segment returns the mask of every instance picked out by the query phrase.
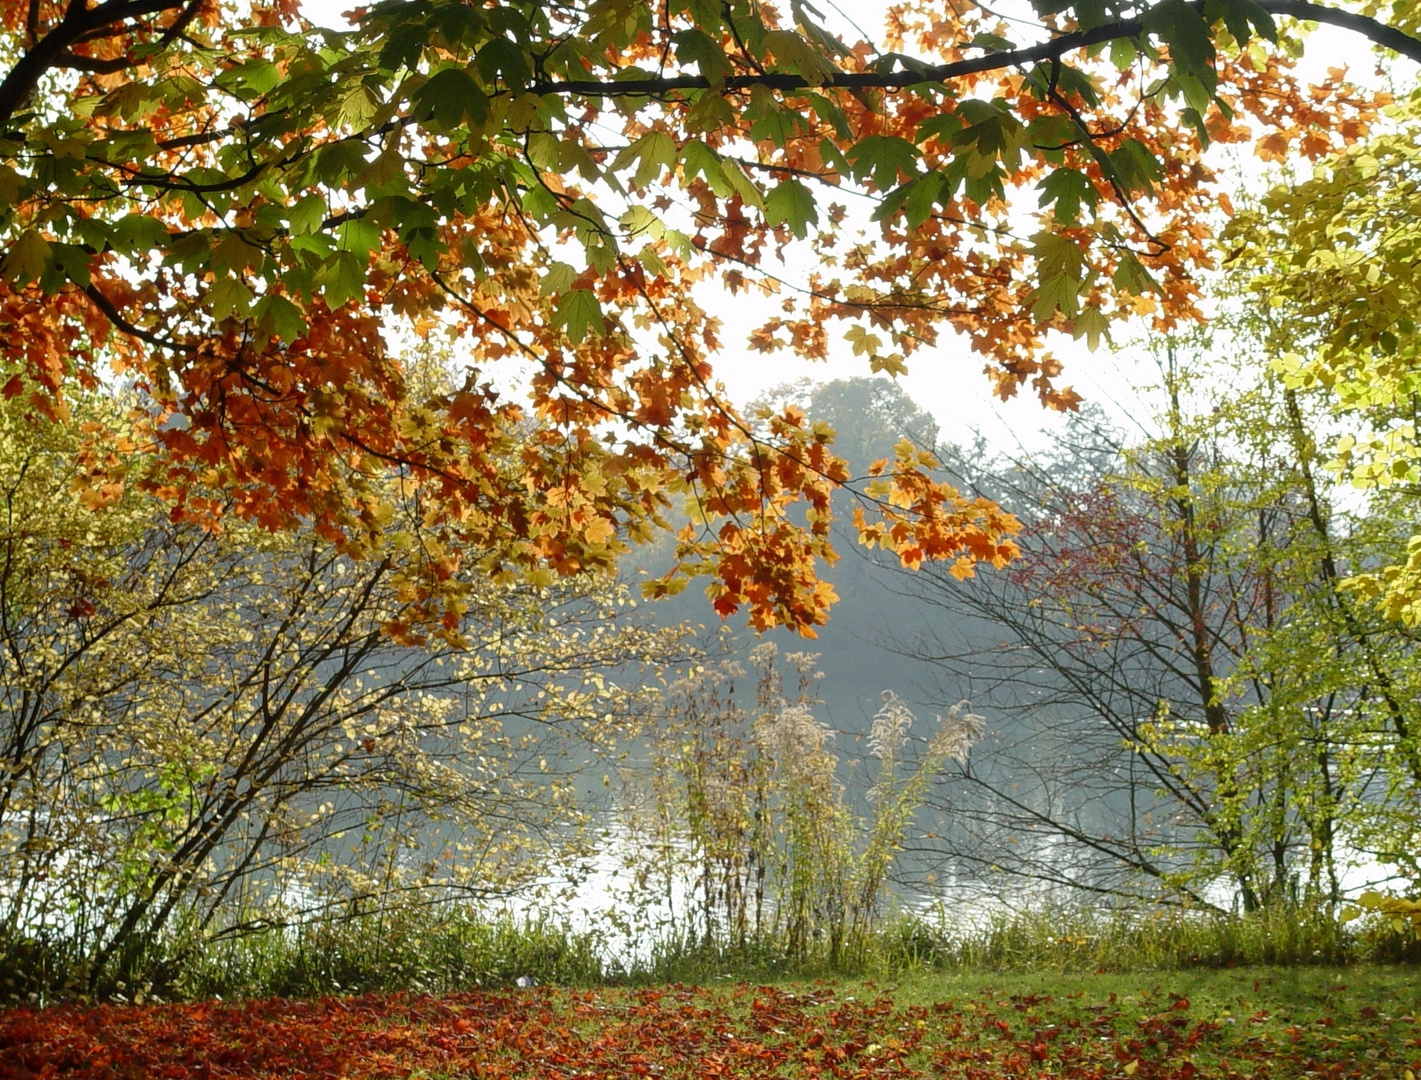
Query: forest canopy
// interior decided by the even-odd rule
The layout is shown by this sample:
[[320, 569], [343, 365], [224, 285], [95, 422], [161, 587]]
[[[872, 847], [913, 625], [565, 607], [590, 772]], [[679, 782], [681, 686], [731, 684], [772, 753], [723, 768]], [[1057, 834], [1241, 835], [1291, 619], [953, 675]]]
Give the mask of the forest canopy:
[[[393, 0], [358, 9], [350, 30], [314, 28], [294, 0], [8, 0], [0, 6], [0, 321], [6, 343], [2, 390], [41, 417], [62, 418], [76, 391], [120, 382], [140, 397], [118, 428], [92, 429], [81, 457], [84, 499], [101, 506], [133, 486], [159, 496], [177, 519], [211, 527], [232, 516], [284, 531], [309, 523], [346, 554], [389, 553], [412, 604], [405, 634], [457, 633], [471, 561], [494, 579], [545, 581], [611, 565], [630, 543], [676, 528], [674, 562], [646, 591], [668, 593], [705, 574], [716, 611], [813, 633], [835, 596], [818, 571], [832, 560], [830, 492], [853, 481], [827, 429], [793, 407], [762, 418], [741, 416], [716, 386], [713, 362], [724, 348], [823, 357], [839, 338], [875, 371], [898, 373], [950, 340], [969, 345], [1002, 397], [1026, 388], [1057, 409], [1078, 402], [1047, 347], [1054, 333], [1098, 343], [1118, 320], [1137, 316], [1164, 332], [1200, 316], [1198, 280], [1228, 192], [1200, 154], [1210, 142], [1252, 142], [1264, 158], [1320, 158], [1363, 136], [1386, 100], [1332, 77], [1311, 89], [1292, 76], [1301, 19], [1350, 29], [1401, 54], [1421, 59], [1412, 6], [1341, 8], [1289, 0], [1036, 3], [1030, 21], [1007, 21], [981, 6], [911, 3], [895, 8], [877, 42], [836, 26], [809, 3], [458, 2]], [[933, 459], [906, 445], [857, 479], [856, 535], [912, 566], [937, 560], [962, 576], [1015, 555], [1013, 517], [932, 477]], [[781, 309], [740, 341], [704, 303], [703, 283], [774, 297]], [[431, 378], [418, 359], [431, 348], [457, 358], [448, 376]]]

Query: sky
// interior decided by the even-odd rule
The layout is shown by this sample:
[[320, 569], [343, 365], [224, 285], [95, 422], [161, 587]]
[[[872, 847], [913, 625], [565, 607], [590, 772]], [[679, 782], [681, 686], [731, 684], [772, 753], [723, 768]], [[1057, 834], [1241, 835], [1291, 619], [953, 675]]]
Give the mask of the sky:
[[[981, 361], [961, 338], [945, 331], [937, 346], [908, 358], [909, 373], [897, 380], [912, 399], [935, 416], [945, 442], [969, 443], [978, 432], [999, 450], [1035, 452], [1047, 448], [1066, 418], [1043, 408], [1029, 390], [1004, 403], [994, 398]], [[716, 376], [725, 384], [730, 399], [740, 407], [782, 384], [806, 378], [817, 382], [871, 375], [864, 357], [853, 357], [848, 345], [840, 341], [827, 362], [809, 361], [784, 352], [769, 357], [740, 347], [736, 327], [756, 325], [752, 308], [761, 306], [766, 317], [774, 312], [774, 302], [707, 293], [700, 301], [725, 322], [725, 351], [716, 359]], [[1145, 407], [1141, 392], [1158, 384], [1158, 373], [1140, 343], [1144, 327], [1115, 331], [1115, 345], [1103, 344], [1094, 352], [1060, 334], [1049, 345], [1066, 369], [1061, 381], [1123, 421], [1139, 417]], [[1359, 83], [1375, 84], [1375, 60], [1367, 43], [1357, 35], [1328, 28], [1316, 34], [1298, 70], [1305, 79], [1321, 78], [1331, 66], [1347, 66]], [[877, 38], [890, 0], [817, 0], [816, 5], [832, 27], [838, 20], [847, 37], [850, 23]], [[303, 13], [322, 25], [343, 26], [342, 12], [353, 6], [354, 0], [304, 0]], [[1242, 185], [1263, 187], [1262, 165], [1246, 158], [1229, 165]], [[1022, 0], [1004, 0], [1001, 10], [1028, 10]], [[1410, 65], [1396, 76], [1414, 86], [1416, 70]]]

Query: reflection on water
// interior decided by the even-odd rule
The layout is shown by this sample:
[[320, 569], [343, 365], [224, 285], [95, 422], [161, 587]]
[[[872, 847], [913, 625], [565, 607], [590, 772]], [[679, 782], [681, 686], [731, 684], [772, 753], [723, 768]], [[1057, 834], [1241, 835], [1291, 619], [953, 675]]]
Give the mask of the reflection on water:
[[[612, 971], [646, 966], [660, 943], [694, 937], [699, 931], [698, 865], [685, 845], [669, 854], [608, 814], [600, 830], [601, 841], [592, 854], [554, 869], [529, 892], [498, 902], [490, 911], [520, 920], [546, 920], [599, 938], [603, 960]], [[1108, 899], [1083, 896], [1080, 890], [1063, 883], [1026, 881], [1004, 873], [992, 876], [950, 872], [929, 876], [923, 886], [891, 889], [883, 907], [885, 916], [903, 914], [926, 925], [946, 939], [967, 939], [1028, 913], [1077, 910], [1083, 902], [1108, 914]], [[1355, 855], [1348, 863], [1343, 886], [1352, 896], [1386, 878], [1383, 866]], [[1206, 891], [1206, 899], [1220, 912], [1240, 913], [1240, 898], [1222, 878]], [[1063, 871], [1068, 870], [1072, 847], [1060, 838], [1045, 841]]]

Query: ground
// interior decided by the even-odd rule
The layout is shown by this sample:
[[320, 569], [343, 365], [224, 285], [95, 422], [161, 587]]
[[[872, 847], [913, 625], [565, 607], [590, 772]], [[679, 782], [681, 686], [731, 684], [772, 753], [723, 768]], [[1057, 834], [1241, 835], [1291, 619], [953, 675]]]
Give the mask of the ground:
[[1292, 1080], [1319, 1077], [1413, 1080], [1421, 1071], [1421, 982], [1413, 968], [1253, 969], [1118, 974], [928, 975], [882, 981], [579, 990], [536, 988], [430, 996], [398, 995], [227, 1003], [30, 1007], [0, 1011], [0, 1080], [43, 1077], [126, 1078], [252, 1077], [584, 1080], [693, 1077], [800, 1078], [942, 1077], [969, 1080], [1265, 1078]]

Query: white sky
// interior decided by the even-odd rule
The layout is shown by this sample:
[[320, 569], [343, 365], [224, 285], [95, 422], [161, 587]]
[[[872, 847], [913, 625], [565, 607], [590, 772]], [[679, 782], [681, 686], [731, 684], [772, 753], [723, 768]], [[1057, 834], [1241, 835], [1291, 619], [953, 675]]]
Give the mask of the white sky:
[[[995, 398], [983, 373], [983, 359], [971, 352], [964, 341], [946, 331], [935, 349], [921, 351], [908, 359], [909, 373], [898, 380], [910, 397], [937, 418], [944, 441], [968, 442], [977, 430], [998, 448], [1044, 449], [1065, 418], [1042, 408], [1029, 390], [1005, 404]], [[775, 386], [805, 378], [820, 381], [871, 375], [865, 358], [851, 356], [849, 347], [840, 340], [828, 362], [812, 362], [785, 352], [767, 356], [738, 347], [744, 339], [737, 328], [757, 326], [756, 309], [772, 315], [775, 305], [746, 298], [703, 294], [700, 300], [724, 321], [724, 351], [716, 360], [716, 375], [726, 386], [731, 400], [742, 406]], [[1067, 367], [1060, 384], [1073, 386], [1086, 400], [1099, 402], [1112, 413], [1125, 419], [1140, 410], [1137, 392], [1159, 381], [1151, 361], [1119, 343], [1124, 339], [1117, 328], [1115, 348], [1104, 344], [1094, 353], [1058, 334], [1050, 349]], [[1375, 59], [1367, 43], [1357, 35], [1326, 27], [1316, 35], [1299, 71], [1304, 78], [1319, 79], [1329, 66], [1347, 66], [1359, 82], [1374, 84]], [[818, 0], [822, 12], [839, 11], [873, 37], [878, 35], [890, 0]], [[304, 0], [303, 14], [324, 25], [343, 26], [342, 12], [353, 6], [355, 0]], [[1255, 169], [1245, 160], [1238, 185], [1261, 185], [1262, 166]], [[1399, 61], [1395, 76], [1407, 86], [1416, 84], [1416, 66]], [[1025, 7], [1017, 0], [1006, 0], [1006, 6]]]

